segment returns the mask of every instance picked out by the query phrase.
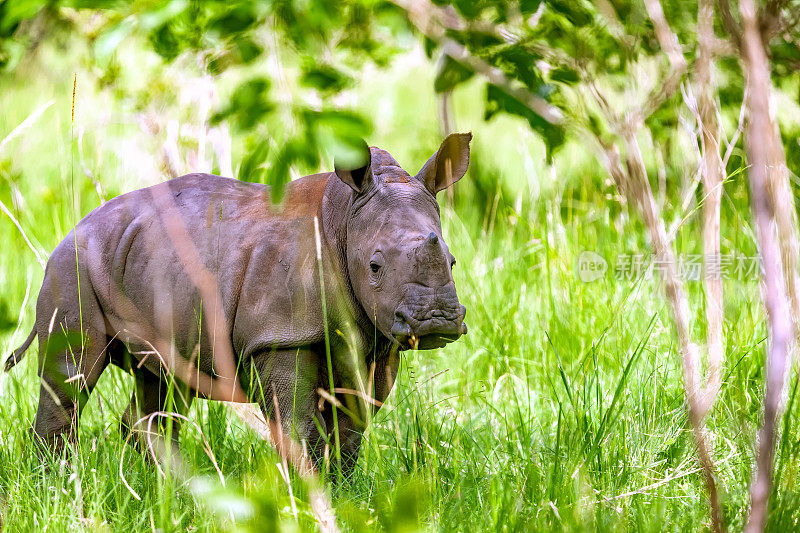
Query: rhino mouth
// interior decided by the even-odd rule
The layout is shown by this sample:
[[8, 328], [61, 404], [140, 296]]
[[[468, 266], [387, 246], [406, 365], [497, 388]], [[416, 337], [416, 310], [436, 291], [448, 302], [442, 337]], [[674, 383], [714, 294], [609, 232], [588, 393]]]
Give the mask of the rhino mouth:
[[394, 338], [401, 348], [405, 350], [409, 349], [424, 350], [441, 348], [452, 342], [457, 340], [461, 334], [455, 334], [437, 333], [435, 334], [429, 334], [418, 337], [413, 334], [409, 336], [404, 334], [394, 334]]
[[467, 327], [464, 321], [466, 309], [458, 300], [453, 282], [444, 287], [436, 288], [413, 286], [405, 294], [402, 302], [395, 311], [394, 318], [390, 334], [402, 349], [429, 349], [440, 348], [467, 333]]
[[463, 320], [443, 322], [439, 321], [417, 324], [418, 327], [412, 327], [404, 316], [398, 316], [392, 328], [392, 336], [402, 349], [414, 349], [423, 350], [440, 348], [456, 340], [462, 335], [466, 334], [468, 329]]

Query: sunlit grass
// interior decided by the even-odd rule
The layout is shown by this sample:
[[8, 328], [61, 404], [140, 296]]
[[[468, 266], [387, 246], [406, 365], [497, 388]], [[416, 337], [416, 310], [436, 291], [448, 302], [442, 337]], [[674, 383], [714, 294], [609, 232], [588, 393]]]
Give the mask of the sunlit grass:
[[[480, 110], [472, 107], [478, 87], [468, 86], [455, 96], [459, 130], [472, 129], [476, 136], [472, 170], [456, 190], [456, 203], [442, 210], [445, 237], [458, 262], [455, 273], [459, 294], [468, 311], [469, 335], [442, 350], [405, 354], [393, 394], [368, 428], [355, 479], [331, 492], [341, 527], [346, 530], [629, 530], [696, 529], [709, 522], [706, 499], [686, 420], [680, 366], [669, 316], [654, 279], [616, 280], [612, 274], [616, 255], [648, 252], [642, 228], [625, 217], [597, 163], [575, 146], [567, 148], [552, 174], [545, 164], [543, 150], [526, 127], [510, 119], [483, 125]], [[117, 368], [106, 370], [84, 413], [79, 442], [66, 456], [40, 459], [29, 432], [38, 398], [35, 347], [12, 374], [0, 376], [0, 518], [8, 530], [51, 529], [201, 531], [268, 529], [306, 530], [315, 524], [302, 481], [292, 480], [297, 519], [274, 451], [219, 403], [195, 401], [181, 439], [181, 454], [195, 475], [205, 480], [188, 486], [179, 479], [164, 479], [149, 459], [121, 436], [118, 422], [132, 391], [132, 379]], [[110, 196], [144, 185], [125, 161], [129, 141], [143, 134], [124, 120], [108, 120], [89, 104], [99, 95], [79, 93], [77, 120], [87, 131], [80, 140], [69, 137], [69, 104], [72, 76], [36, 83], [0, 81], [0, 135], [4, 135], [44, 102], [55, 99], [52, 109], [0, 154], [0, 199], [12, 208], [36, 248], [48, 253], [72, 226], [69, 172], [75, 171], [76, 208], [83, 215], [101, 201], [86, 172], [99, 179]], [[755, 431], [759, 423], [765, 330], [755, 281], [726, 281], [726, 365], [721, 395], [708, 421], [726, 518], [735, 530], [745, 518]], [[422, 78], [431, 74], [412, 60], [359, 92], [359, 105], [379, 124], [370, 143], [386, 147], [414, 173], [438, 141], [435, 101], [405, 69], [414, 68]], [[7, 354], [29, 331], [42, 273], [12, 222], [3, 217], [0, 221], [0, 326], [0, 348]], [[799, 401], [791, 400], [778, 452], [778, 493], [773, 500], [772, 528], [796, 528], [800, 512], [797, 414]], [[734, 188], [723, 212], [723, 246], [743, 253], [753, 253], [747, 216]], [[583, 250], [595, 250], [608, 260], [610, 271], [600, 280], [583, 284], [577, 274], [577, 259]], [[695, 254], [697, 228], [691, 216], [677, 238], [680, 251]], [[692, 303], [703, 302], [700, 283], [688, 283]], [[74, 170], [69, 164], [76, 141], [82, 143]], [[695, 333], [702, 334], [702, 315], [697, 311]], [[29, 303], [19, 311], [28, 289]], [[214, 462], [225, 479], [222, 487]], [[21, 311], [22, 324], [13, 335]]]

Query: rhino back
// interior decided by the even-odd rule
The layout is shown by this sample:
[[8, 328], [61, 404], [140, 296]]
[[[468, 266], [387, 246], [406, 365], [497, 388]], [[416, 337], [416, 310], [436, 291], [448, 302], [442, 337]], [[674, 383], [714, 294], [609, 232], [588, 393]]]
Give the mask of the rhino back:
[[[211, 371], [211, 334], [230, 336], [237, 355], [247, 355], [261, 348], [302, 346], [321, 341], [323, 335], [318, 284], [315, 265], [314, 216], [318, 217], [328, 175], [316, 175], [297, 180], [288, 186], [283, 207], [270, 206], [268, 187], [210, 175], [192, 174], [129, 193], [111, 200], [85, 217], [54, 253], [70, 253], [74, 239], [78, 242], [79, 262], [83, 262], [112, 335], [130, 328], [130, 322], [138, 322], [150, 329], [172, 334], [179, 351], [187, 357], [199, 342], [200, 370]], [[178, 214], [202, 266], [216, 278], [227, 324], [217, 324], [213, 332], [204, 319], [200, 295], [186, 271], [187, 258], [177, 252], [174, 245], [175, 231], [170, 235], [165, 228], [164, 204], [174, 214]], [[129, 344], [138, 349], [136, 339], [128, 339]]]

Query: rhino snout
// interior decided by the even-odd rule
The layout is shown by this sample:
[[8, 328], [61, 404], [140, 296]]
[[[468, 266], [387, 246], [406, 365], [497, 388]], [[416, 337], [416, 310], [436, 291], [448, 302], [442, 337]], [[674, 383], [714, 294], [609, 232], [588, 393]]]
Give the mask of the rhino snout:
[[452, 294], [437, 294], [432, 290], [433, 294], [423, 294], [408, 300], [399, 306], [395, 312], [394, 322], [391, 331], [393, 337], [402, 347], [414, 347], [415, 342], [418, 349], [425, 349], [441, 347], [467, 333], [468, 329], [464, 322], [466, 308], [458, 302], [453, 289]]

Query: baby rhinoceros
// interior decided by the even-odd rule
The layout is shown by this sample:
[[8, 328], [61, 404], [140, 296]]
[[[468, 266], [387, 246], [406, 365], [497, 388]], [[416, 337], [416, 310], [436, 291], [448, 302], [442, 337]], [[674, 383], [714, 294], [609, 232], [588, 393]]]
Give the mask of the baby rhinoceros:
[[266, 417], [303, 446], [319, 469], [328, 446], [337, 445], [344, 470], [351, 470], [358, 455], [365, 416], [387, 398], [398, 370], [399, 350], [439, 348], [466, 333], [465, 308], [458, 300], [451, 270], [455, 261], [443, 238], [436, 194], [459, 180], [467, 171], [471, 133], [449, 135], [416, 176], [411, 176], [384, 150], [371, 147], [364, 167], [306, 176], [288, 184], [281, 206], [271, 204], [269, 187], [211, 175], [190, 174], [120, 196], [91, 211], [51, 253], [38, 299], [34, 329], [5, 365], [10, 370], [38, 335], [41, 385], [34, 431], [40, 440], [56, 449], [75, 433], [80, 411], [107, 364], [114, 363], [135, 375], [134, 394], [121, 422], [125, 431], [144, 429], [164, 418], [163, 411], [185, 412], [194, 397], [241, 402], [258, 402]]

